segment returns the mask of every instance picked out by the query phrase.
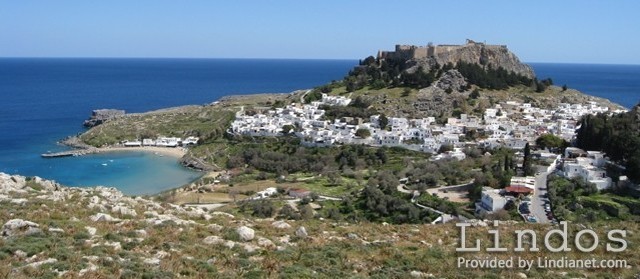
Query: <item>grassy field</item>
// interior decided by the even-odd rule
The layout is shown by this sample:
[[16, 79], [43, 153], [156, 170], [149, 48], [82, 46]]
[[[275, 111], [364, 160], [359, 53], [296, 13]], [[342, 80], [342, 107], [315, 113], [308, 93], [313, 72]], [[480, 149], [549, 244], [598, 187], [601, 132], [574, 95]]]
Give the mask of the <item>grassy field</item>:
[[318, 194], [323, 195], [335, 197], [340, 197], [345, 195], [351, 192], [359, 190], [363, 188], [363, 186], [358, 186], [355, 179], [341, 178], [342, 182], [337, 185], [331, 184], [326, 178], [322, 177], [318, 177], [311, 180], [307, 180], [300, 184], [300, 188], [306, 189]]

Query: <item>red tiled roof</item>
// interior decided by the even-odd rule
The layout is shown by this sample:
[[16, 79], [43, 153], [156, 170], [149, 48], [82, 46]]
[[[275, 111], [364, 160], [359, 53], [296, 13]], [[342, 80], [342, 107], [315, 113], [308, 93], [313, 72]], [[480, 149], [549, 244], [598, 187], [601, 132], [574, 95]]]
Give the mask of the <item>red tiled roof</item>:
[[533, 192], [533, 190], [529, 188], [525, 187], [516, 187], [510, 186], [505, 188], [506, 191], [512, 193], [529, 193]]

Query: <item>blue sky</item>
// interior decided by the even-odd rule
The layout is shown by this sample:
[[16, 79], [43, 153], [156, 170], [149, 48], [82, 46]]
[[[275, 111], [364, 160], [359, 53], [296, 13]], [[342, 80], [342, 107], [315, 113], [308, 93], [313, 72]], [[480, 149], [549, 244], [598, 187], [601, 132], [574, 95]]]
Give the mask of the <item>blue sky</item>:
[[541, 62], [640, 64], [640, 1], [418, 1], [337, 0], [309, 1], [288, 1], [250, 0], [218, 1], [120, 0], [98, 1], [74, 0], [41, 1], [23, 0], [0, 0], [0, 57], [170, 57], [358, 59], [374, 54], [380, 49], [393, 49], [395, 43], [425, 45], [429, 42], [437, 44], [460, 44], [467, 38], [494, 44], [505, 44], [525, 62]]

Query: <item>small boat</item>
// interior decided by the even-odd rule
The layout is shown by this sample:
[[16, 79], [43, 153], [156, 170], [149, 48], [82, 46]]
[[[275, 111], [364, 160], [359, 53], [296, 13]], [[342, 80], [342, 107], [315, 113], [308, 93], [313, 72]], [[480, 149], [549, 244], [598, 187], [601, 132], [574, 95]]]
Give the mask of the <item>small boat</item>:
[[102, 163], [102, 166], [107, 166], [109, 164], [105, 163]]

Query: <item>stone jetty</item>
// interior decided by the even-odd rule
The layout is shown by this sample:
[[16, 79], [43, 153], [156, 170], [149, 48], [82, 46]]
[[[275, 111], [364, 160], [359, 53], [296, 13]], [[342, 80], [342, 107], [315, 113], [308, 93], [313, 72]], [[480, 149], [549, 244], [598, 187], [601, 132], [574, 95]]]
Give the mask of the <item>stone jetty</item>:
[[98, 152], [98, 150], [94, 148], [95, 149], [78, 149], [65, 151], [49, 153], [44, 153], [40, 155], [44, 158], [52, 158], [63, 157], [76, 156], [80, 156], [88, 154], [93, 154]]

